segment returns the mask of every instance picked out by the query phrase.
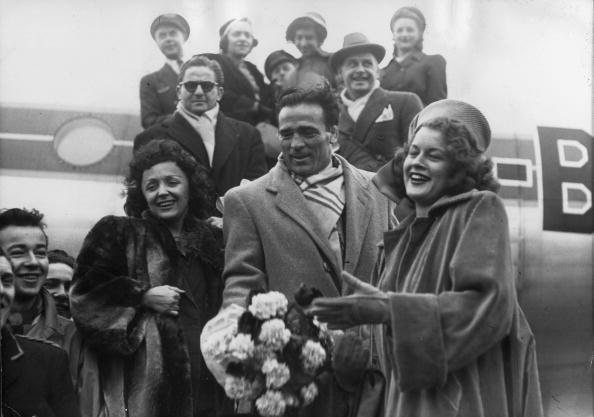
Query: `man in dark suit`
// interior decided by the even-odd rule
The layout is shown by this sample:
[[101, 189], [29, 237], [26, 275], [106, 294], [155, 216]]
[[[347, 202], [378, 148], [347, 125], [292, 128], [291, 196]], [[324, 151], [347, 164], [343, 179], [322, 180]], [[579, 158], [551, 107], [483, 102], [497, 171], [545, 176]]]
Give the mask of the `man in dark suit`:
[[68, 360], [66, 352], [50, 342], [29, 338], [25, 336], [15, 336], [6, 324], [11, 306], [15, 296], [15, 277], [10, 263], [6, 256], [0, 254], [0, 317], [1, 337], [0, 341], [1, 351], [0, 361], [1, 377], [1, 413], [3, 417], [23, 416], [54, 417], [52, 416], [73, 417], [80, 416], [68, 368]]
[[180, 68], [183, 61], [183, 45], [188, 38], [190, 31], [187, 21], [181, 16], [177, 14], [164, 14], [157, 17], [150, 26], [151, 35], [161, 51], [166, 58], [166, 62], [162, 68], [143, 77], [140, 83], [141, 121], [142, 127], [147, 128], [160, 122], [173, 113], [177, 102], [176, 87]]
[[186, 148], [201, 164], [208, 168], [218, 196], [222, 196], [227, 190], [240, 184], [243, 179], [254, 180], [267, 172], [264, 148], [259, 131], [249, 124], [227, 117], [220, 111], [218, 102], [223, 95], [223, 73], [218, 63], [203, 56], [195, 56], [182, 66], [177, 90], [179, 102], [175, 113], [157, 125], [142, 132], [134, 140], [134, 150], [153, 139], [169, 138], [176, 141]]
[[343, 47], [331, 57], [330, 64], [335, 72], [342, 78], [345, 88], [340, 95], [339, 138], [339, 148], [337, 152], [358, 168], [374, 172], [391, 160], [396, 149], [402, 146], [407, 139], [409, 125], [413, 118], [422, 108], [422, 104], [418, 96], [412, 93], [392, 92], [382, 89], [379, 85], [379, 63], [385, 55], [385, 50], [381, 45], [370, 43], [365, 35], [358, 33], [352, 33], [345, 36]]

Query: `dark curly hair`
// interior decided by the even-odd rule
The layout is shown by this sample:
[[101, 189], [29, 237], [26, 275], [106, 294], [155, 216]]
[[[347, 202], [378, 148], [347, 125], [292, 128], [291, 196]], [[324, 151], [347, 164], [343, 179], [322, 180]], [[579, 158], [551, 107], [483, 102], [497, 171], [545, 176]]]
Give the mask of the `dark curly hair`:
[[324, 115], [325, 126], [329, 129], [337, 125], [338, 123], [339, 110], [337, 102], [328, 84], [316, 88], [306, 89], [290, 89], [284, 92], [279, 98], [277, 107], [279, 112], [285, 107], [294, 107], [303, 104], [311, 104], [318, 105], [322, 108]]
[[142, 212], [148, 208], [141, 186], [143, 172], [155, 165], [164, 162], [173, 162], [182, 170], [189, 180], [189, 213], [200, 219], [206, 219], [214, 210], [215, 192], [206, 170], [202, 165], [176, 142], [168, 139], [154, 139], [135, 152], [132, 160], [129, 165], [129, 172], [124, 183], [126, 187], [126, 200], [124, 206], [125, 213], [132, 217], [140, 217]]
[[39, 227], [43, 233], [46, 239], [46, 244], [48, 241], [48, 237], [45, 230], [47, 225], [43, 221], [44, 215], [37, 210], [36, 209], [28, 210], [24, 208], [11, 208], [0, 211], [0, 231], [10, 226], [29, 227]]
[[[482, 190], [489, 190], [495, 192], [499, 189], [499, 184], [493, 173], [493, 164], [490, 158], [485, 157], [483, 153], [478, 150], [475, 143], [466, 127], [458, 121], [445, 118], [436, 118], [419, 125], [415, 133], [422, 127], [427, 127], [441, 132], [446, 142], [446, 153], [453, 165], [449, 175], [453, 176], [461, 172], [466, 173], [463, 179], [446, 193], [450, 195], [456, 195], [473, 189]], [[393, 187], [395, 188], [396, 195], [402, 198], [408, 197], [405, 190], [403, 164], [409, 150], [412, 139], [404, 147], [397, 150], [392, 161], [392, 170], [394, 177]]]

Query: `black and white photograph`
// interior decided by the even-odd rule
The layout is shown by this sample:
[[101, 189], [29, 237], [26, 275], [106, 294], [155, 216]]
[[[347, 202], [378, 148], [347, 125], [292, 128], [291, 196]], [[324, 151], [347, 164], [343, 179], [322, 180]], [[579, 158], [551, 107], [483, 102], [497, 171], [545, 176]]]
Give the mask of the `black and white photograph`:
[[588, 0], [35, 0], [0, 0], [0, 417], [594, 417], [593, 203], [594, 181], [594, 2]]

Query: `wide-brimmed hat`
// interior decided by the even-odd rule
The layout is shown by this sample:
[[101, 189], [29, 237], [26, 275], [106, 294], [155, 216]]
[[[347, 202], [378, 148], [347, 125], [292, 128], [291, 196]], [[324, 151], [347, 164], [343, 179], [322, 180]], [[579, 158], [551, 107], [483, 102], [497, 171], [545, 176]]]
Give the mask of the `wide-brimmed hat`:
[[323, 43], [327, 36], [327, 27], [325, 19], [319, 14], [315, 12], [308, 12], [303, 15], [298, 17], [291, 22], [287, 28], [286, 33], [286, 41], [293, 41], [295, 37], [296, 30], [301, 27], [308, 24], [313, 24], [319, 27], [321, 31], [322, 38], [318, 40]]
[[164, 25], [168, 25], [173, 26], [177, 28], [182, 32], [184, 36], [184, 40], [188, 39], [190, 32], [190, 28], [188, 23], [182, 15], [171, 13], [163, 14], [157, 17], [151, 24], [150, 29], [151, 36], [155, 39], [155, 33], [158, 27]]
[[386, 51], [384, 47], [378, 44], [370, 43], [367, 37], [363, 34], [359, 32], [356, 32], [345, 35], [343, 43], [343, 47], [332, 55], [329, 64], [335, 73], [342, 63], [348, 56], [359, 53], [368, 52], [374, 55], [378, 62], [381, 62], [385, 55]]
[[395, 21], [400, 18], [409, 18], [415, 20], [417, 23], [421, 32], [424, 32], [426, 27], [426, 21], [424, 16], [422, 12], [418, 8], [410, 6], [406, 6], [408, 7], [403, 7], [398, 9], [393, 15], [390, 21], [390, 30], [392, 30], [392, 27]]
[[266, 59], [264, 65], [265, 73], [269, 80], [275, 67], [284, 62], [288, 62], [297, 63], [297, 59], [293, 56], [287, 52], [283, 50], [278, 50], [271, 53]]
[[409, 128], [409, 142], [413, 139], [417, 131], [423, 123], [439, 118], [445, 118], [456, 121], [464, 125], [468, 131], [477, 149], [481, 152], [485, 152], [490, 145], [491, 137], [491, 132], [489, 124], [482, 112], [475, 107], [465, 102], [449, 99], [444, 99], [430, 104], [414, 117]]

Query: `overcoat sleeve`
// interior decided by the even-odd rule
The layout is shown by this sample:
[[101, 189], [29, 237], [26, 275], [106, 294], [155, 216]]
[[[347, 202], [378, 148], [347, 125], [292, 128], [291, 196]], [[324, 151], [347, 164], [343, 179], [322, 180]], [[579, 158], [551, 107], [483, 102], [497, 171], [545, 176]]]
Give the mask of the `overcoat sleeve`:
[[223, 231], [225, 242], [225, 265], [223, 273], [224, 286], [222, 309], [234, 303], [245, 308], [247, 296], [252, 289], [268, 289], [268, 282], [265, 270], [264, 252], [257, 228], [251, 213], [242, 200], [236, 189], [232, 189], [225, 195]]
[[428, 68], [427, 77], [427, 86], [425, 99], [427, 100], [426, 105], [439, 100], [447, 98], [446, 64], [445, 59], [440, 55], [431, 56], [431, 62]]
[[150, 313], [141, 306], [143, 294], [150, 287], [149, 283], [133, 278], [128, 268], [128, 256], [134, 256], [134, 240], [129, 219], [107, 216], [102, 219], [94, 226], [85, 239], [80, 253], [77, 259], [77, 266], [73, 279], [73, 287], [71, 291], [71, 312], [77, 327], [90, 345], [102, 352], [126, 355], [134, 353], [144, 338], [147, 318]]
[[515, 303], [515, 295], [507, 218], [502, 201], [493, 194], [487, 194], [474, 206], [460, 235], [452, 259], [442, 268], [448, 268], [451, 279], [451, 289], [438, 294], [404, 293], [390, 293], [391, 323], [388, 330], [396, 367], [395, 371], [402, 391], [417, 390], [441, 385], [446, 382], [447, 374], [466, 366], [499, 342], [509, 332], [512, 322]]

